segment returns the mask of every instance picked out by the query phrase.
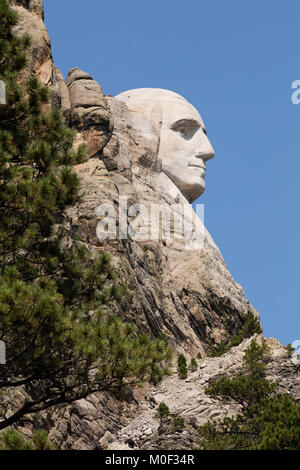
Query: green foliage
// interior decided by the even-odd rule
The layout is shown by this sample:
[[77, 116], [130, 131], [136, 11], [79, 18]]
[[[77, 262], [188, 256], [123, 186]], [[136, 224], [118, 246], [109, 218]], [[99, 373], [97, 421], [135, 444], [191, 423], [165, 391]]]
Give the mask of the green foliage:
[[269, 398], [265, 398], [255, 405], [250, 406], [243, 414], [239, 414], [234, 418], [226, 418], [222, 421], [218, 423], [211, 421], [198, 429], [203, 438], [200, 448], [207, 450], [300, 450], [300, 405], [296, 403], [290, 396], [277, 394]]
[[272, 384], [263, 376], [267, 358], [268, 350], [265, 343], [260, 346], [253, 340], [244, 357], [245, 374], [240, 373], [235, 377], [231, 378], [223, 377], [211, 384], [205, 391], [208, 395], [223, 402], [232, 402], [241, 406], [241, 412], [233, 418], [226, 418], [217, 422], [211, 420], [205, 425], [198, 429], [203, 439], [199, 448], [209, 450], [281, 450], [300, 449], [300, 406], [290, 396], [279, 394], [277, 390], [277, 384]]
[[241, 373], [231, 379], [223, 377], [210, 385], [205, 391], [206, 394], [225, 403], [233, 401], [241, 405], [242, 409], [245, 410], [251, 406], [265, 398], [267, 396], [271, 396], [275, 390], [275, 386], [269, 383], [265, 378], [254, 375], [248, 376]]
[[251, 447], [255, 450], [300, 450], [300, 405], [296, 403], [290, 396], [278, 394], [274, 399], [266, 400], [258, 410], [256, 422], [258, 422], [261, 429], [261, 433], [253, 443]]
[[191, 359], [191, 360], [189, 368], [190, 370], [195, 371], [198, 369], [198, 365], [197, 361], [194, 357], [192, 358]]
[[187, 367], [187, 362], [186, 357], [182, 354], [181, 353], [178, 357], [177, 366], [178, 373], [180, 378], [182, 379], [186, 379], [187, 377], [188, 370]]
[[33, 446], [31, 442], [27, 440], [19, 433], [15, 430], [14, 429], [10, 429], [0, 434], [0, 450], [33, 450]]
[[255, 334], [260, 334], [263, 332], [262, 331], [259, 320], [255, 317], [251, 311], [248, 311], [244, 319], [244, 323], [240, 330], [239, 331], [239, 336], [243, 339], [249, 338], [253, 336]]
[[157, 411], [155, 415], [156, 418], [160, 419], [160, 423], [161, 427], [163, 423], [163, 420], [169, 416], [170, 415], [170, 411], [167, 405], [166, 405], [162, 402], [161, 402], [157, 409]]
[[260, 376], [264, 375], [265, 368], [267, 363], [269, 359], [269, 355], [270, 351], [265, 341], [264, 340], [260, 346], [255, 340], [252, 340], [249, 346], [244, 355], [243, 360], [244, 365], [249, 372], [254, 375], [256, 374]]
[[180, 432], [185, 428], [185, 422], [183, 417], [178, 417], [180, 416], [173, 418], [173, 425], [175, 429], [175, 431]]
[[30, 39], [27, 35], [21, 38], [17, 38], [12, 31], [14, 26], [16, 26], [18, 19], [16, 12], [11, 9], [8, 1], [0, 0], [0, 55], [1, 59], [0, 64], [0, 76], [6, 79], [10, 78], [11, 70], [15, 71], [16, 73], [23, 69], [26, 64], [26, 59], [23, 51], [27, 49], [30, 43]]
[[288, 354], [288, 358], [289, 356], [290, 358], [295, 350], [295, 347], [294, 349], [290, 343], [285, 347], [286, 349]]
[[211, 351], [210, 356], [211, 357], [219, 357], [227, 353], [231, 348], [231, 344], [226, 344], [225, 342], [221, 342]]
[[212, 350], [210, 356], [213, 357], [219, 357], [225, 354], [233, 347], [237, 346], [242, 343], [243, 340], [251, 337], [255, 334], [259, 334], [263, 332], [262, 331], [259, 321], [253, 314], [251, 311], [248, 311], [244, 318], [244, 324], [240, 329], [237, 335], [234, 335], [229, 343], [222, 342], [216, 347]]
[[16, 451], [21, 450], [55, 450], [55, 447], [49, 442], [48, 437], [48, 433], [43, 430], [38, 431], [34, 433], [31, 439], [27, 439], [14, 429], [9, 429], [0, 434], [0, 450], [12, 450]]
[[197, 358], [200, 360], [204, 359], [202, 357], [202, 355], [199, 351], [197, 354]]
[[50, 93], [32, 76], [23, 83], [18, 82], [19, 73], [26, 63], [25, 53], [30, 39], [13, 36], [12, 28], [18, 21], [16, 13], [10, 10], [8, 0], [0, 0], [0, 79], [5, 80], [7, 91], [7, 105], [0, 105], [0, 339], [6, 343], [7, 365], [0, 368], [0, 389], [7, 391], [23, 385], [28, 397], [9, 417], [3, 405], [0, 429], [6, 428], [25, 415], [62, 403], [68, 403], [100, 390], [120, 391], [125, 387], [134, 386], [149, 380], [156, 382], [167, 372], [172, 353], [165, 340], [152, 340], [148, 335], [139, 335], [134, 325], [124, 323], [109, 314], [110, 306], [121, 299], [125, 291], [118, 283], [107, 254], [92, 255], [82, 241], [72, 239], [68, 230], [63, 224], [67, 207], [81, 200], [79, 180], [72, 166], [82, 160], [86, 150], [73, 151], [73, 132], [64, 123], [60, 111], [44, 112]]
[[256, 403], [260, 402], [263, 398], [270, 397], [275, 391], [275, 385], [268, 382], [264, 377], [264, 372], [269, 356], [269, 348], [264, 340], [260, 346], [255, 340], [252, 340], [243, 357], [243, 363], [246, 374], [240, 373], [230, 379], [224, 376], [213, 382], [206, 388], [205, 393], [215, 398], [225, 402], [234, 401], [240, 405], [244, 411]]

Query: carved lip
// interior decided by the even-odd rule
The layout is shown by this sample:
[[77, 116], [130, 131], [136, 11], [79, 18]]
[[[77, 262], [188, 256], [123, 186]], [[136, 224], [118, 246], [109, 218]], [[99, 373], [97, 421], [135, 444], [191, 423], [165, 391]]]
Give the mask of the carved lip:
[[191, 164], [187, 165], [190, 167], [191, 167], [203, 169], [205, 172], [206, 169], [207, 168], [201, 165]]

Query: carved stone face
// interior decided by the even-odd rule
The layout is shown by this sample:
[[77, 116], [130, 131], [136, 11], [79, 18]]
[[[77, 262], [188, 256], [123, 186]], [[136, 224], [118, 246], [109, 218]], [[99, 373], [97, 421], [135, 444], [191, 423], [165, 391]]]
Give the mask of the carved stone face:
[[178, 100], [178, 102], [172, 102], [164, 106], [164, 110], [160, 136], [160, 147], [159, 151], [162, 161], [162, 169], [187, 198], [191, 202], [198, 198], [205, 190], [206, 161], [214, 157], [214, 151], [206, 135], [206, 130], [202, 118], [196, 109], [190, 103]]
[[171, 91], [156, 89], [137, 89], [122, 93], [116, 97], [126, 102], [130, 110], [145, 114], [153, 123], [160, 133], [159, 154], [162, 170], [172, 181], [191, 203], [205, 191], [206, 162], [214, 156], [214, 150], [206, 135], [206, 130], [202, 118], [196, 109], [181, 96]]

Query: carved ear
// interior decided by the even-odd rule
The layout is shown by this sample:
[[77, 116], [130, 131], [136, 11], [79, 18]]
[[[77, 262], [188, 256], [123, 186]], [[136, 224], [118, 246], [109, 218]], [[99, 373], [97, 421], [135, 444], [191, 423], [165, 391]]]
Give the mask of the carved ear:
[[156, 173], [162, 173], [162, 163], [159, 156], [160, 142], [160, 138], [163, 114], [162, 103], [149, 99], [143, 95], [148, 91], [143, 89], [141, 90], [131, 90], [120, 94], [114, 98], [125, 103], [130, 115], [130, 123], [128, 129], [131, 136], [136, 145], [135, 154], [133, 161], [133, 166], [136, 165], [142, 169], [153, 171]]
[[162, 118], [159, 122], [158, 127], [158, 139], [156, 155], [156, 161], [155, 170], [157, 173], [161, 173], [162, 171], [162, 158], [160, 154], [161, 133], [162, 123]]
[[162, 125], [163, 121], [163, 109], [161, 103], [155, 102], [150, 105], [145, 109], [145, 113], [155, 129], [156, 134], [157, 138], [155, 153], [156, 156], [154, 164], [151, 169], [157, 173], [162, 173], [162, 160], [160, 154], [161, 132]]

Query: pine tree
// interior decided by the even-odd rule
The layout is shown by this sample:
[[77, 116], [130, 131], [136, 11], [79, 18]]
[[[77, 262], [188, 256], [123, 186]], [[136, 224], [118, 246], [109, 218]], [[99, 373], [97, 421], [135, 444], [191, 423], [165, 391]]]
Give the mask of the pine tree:
[[263, 377], [265, 373], [266, 364], [269, 360], [269, 356], [270, 352], [265, 339], [260, 346], [256, 340], [252, 340], [244, 355], [243, 360], [244, 365], [252, 377], [256, 375]]
[[190, 365], [189, 367], [191, 371], [196, 371], [198, 369], [198, 365], [197, 361], [193, 356], [191, 359]]
[[218, 346], [214, 348], [211, 352], [210, 357], [219, 357], [225, 354], [233, 347], [235, 347], [242, 343], [243, 340], [252, 337], [253, 335], [262, 333], [262, 331], [259, 320], [257, 319], [251, 311], [248, 311], [243, 320], [243, 326], [239, 329], [238, 334], [233, 335], [229, 343], [222, 342], [218, 344]]
[[188, 370], [187, 367], [187, 362], [186, 357], [182, 354], [181, 353], [178, 357], [178, 359], [177, 364], [179, 377], [182, 379], [186, 379], [187, 377]]
[[182, 432], [184, 430], [185, 426], [185, 421], [183, 417], [178, 416], [173, 419], [173, 425], [176, 433], [177, 432]]
[[162, 402], [161, 402], [157, 409], [157, 411], [155, 415], [156, 418], [159, 418], [160, 422], [160, 426], [164, 425], [163, 424], [164, 419], [165, 419], [170, 416], [170, 411], [167, 405], [166, 405]]
[[0, 434], [0, 450], [9, 450], [13, 451], [26, 450], [48, 450], [55, 450], [55, 448], [48, 439], [48, 433], [43, 430], [38, 431], [33, 434], [31, 439], [27, 439], [14, 429], [9, 429]]
[[248, 311], [244, 318], [244, 323], [240, 330], [239, 331], [239, 336], [243, 339], [249, 338], [253, 336], [254, 334], [258, 334], [262, 333], [262, 331], [259, 320], [255, 317], [251, 311]]
[[203, 438], [200, 449], [214, 450], [300, 450], [300, 405], [290, 396], [278, 393], [277, 384], [271, 383], [264, 377], [268, 350], [265, 343], [259, 345], [253, 340], [243, 359], [245, 371], [232, 378], [223, 377], [214, 382], [206, 389], [206, 393], [212, 397], [226, 403], [232, 402], [241, 406], [242, 412], [233, 417], [218, 421], [211, 421], [198, 429]]
[[291, 357], [293, 354], [295, 350], [296, 349], [292, 347], [291, 343], [290, 343], [286, 346], [284, 347], [286, 348], [288, 357]]
[[69, 403], [99, 390], [119, 390], [126, 386], [133, 386], [153, 376], [160, 377], [165, 373], [159, 364], [170, 359], [171, 353], [164, 340], [152, 340], [146, 335], [139, 335], [135, 326], [109, 316], [109, 304], [120, 300], [125, 290], [118, 284], [108, 254], [92, 255], [83, 243], [74, 241], [69, 249], [64, 242], [69, 235], [63, 224], [65, 209], [80, 200], [80, 181], [71, 166], [81, 161], [85, 151], [81, 146], [77, 152], [72, 151], [73, 133], [64, 123], [60, 111], [45, 112], [45, 106], [49, 101], [49, 90], [42, 86], [35, 77], [28, 77], [24, 83], [19, 82], [19, 73], [26, 64], [25, 52], [31, 40], [27, 37], [16, 37], [12, 31], [18, 20], [17, 14], [10, 8], [8, 0], [0, 0], [0, 79], [6, 83], [7, 105], [0, 105], [0, 339], [6, 343], [7, 364], [0, 367], [0, 388], [9, 394], [9, 390], [22, 386], [28, 397], [8, 418], [6, 395], [2, 394], [0, 429], [4, 429], [24, 416], [61, 403]]

